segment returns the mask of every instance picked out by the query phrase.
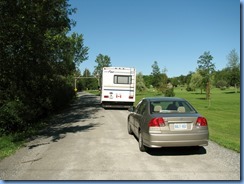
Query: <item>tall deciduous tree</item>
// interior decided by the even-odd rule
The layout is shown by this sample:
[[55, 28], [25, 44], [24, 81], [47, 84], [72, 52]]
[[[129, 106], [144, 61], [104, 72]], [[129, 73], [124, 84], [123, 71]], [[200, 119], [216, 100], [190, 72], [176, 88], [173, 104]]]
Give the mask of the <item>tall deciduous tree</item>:
[[68, 75], [75, 71], [76, 65], [87, 59], [88, 48], [83, 45], [83, 39], [82, 35], [74, 34], [67, 36], [68, 32], [74, 24], [68, 15], [75, 13], [75, 9], [72, 9], [66, 0], [38, 0], [34, 1], [24, 0], [1, 0], [0, 3], [0, 62], [0, 131], [20, 130], [27, 127], [37, 119], [44, 116], [48, 112], [61, 106], [73, 97], [73, 91], [69, 85], [68, 79]]
[[228, 73], [228, 77], [229, 83], [231, 86], [235, 86], [236, 91], [237, 93], [237, 86], [239, 86], [240, 82], [240, 64], [239, 57], [235, 49], [233, 49], [233, 51], [232, 49], [227, 57], [228, 61], [227, 67]]
[[97, 64], [98, 65], [93, 68], [95, 68], [93, 73], [94, 77], [95, 75], [98, 79], [101, 87], [102, 68], [105, 67], [110, 67], [111, 65], [110, 57], [106, 55], [99, 54], [96, 59], [95, 61]]
[[215, 64], [210, 61], [214, 58], [213, 57], [209, 51], [208, 52], [204, 52], [203, 55], [200, 56], [197, 62], [198, 64], [198, 69], [200, 73], [203, 77], [203, 81], [206, 87], [206, 99], [210, 99], [210, 89], [211, 75], [215, 70]]
[[160, 69], [158, 65], [157, 61], [154, 61], [153, 65], [151, 66], [152, 68], [152, 73], [151, 71], [152, 79], [152, 83], [153, 87], [159, 88], [162, 81], [161, 80], [160, 74], [161, 75]]
[[153, 65], [152, 66], [152, 74], [151, 72], [152, 78], [152, 85], [163, 93], [165, 93], [167, 89], [167, 84], [168, 78], [166, 74], [167, 69], [165, 67], [160, 73], [160, 69], [158, 65], [157, 61], [154, 61]]

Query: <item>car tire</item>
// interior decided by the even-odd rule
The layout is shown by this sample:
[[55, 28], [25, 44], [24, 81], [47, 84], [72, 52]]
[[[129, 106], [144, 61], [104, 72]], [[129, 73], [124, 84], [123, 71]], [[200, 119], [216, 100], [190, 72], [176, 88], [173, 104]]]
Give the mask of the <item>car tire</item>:
[[139, 131], [138, 142], [139, 146], [139, 150], [142, 152], [145, 152], [147, 149], [146, 145], [145, 147], [143, 143], [142, 133]]
[[128, 134], [132, 135], [133, 133], [132, 129], [131, 128], [130, 122], [129, 119], [127, 124]]

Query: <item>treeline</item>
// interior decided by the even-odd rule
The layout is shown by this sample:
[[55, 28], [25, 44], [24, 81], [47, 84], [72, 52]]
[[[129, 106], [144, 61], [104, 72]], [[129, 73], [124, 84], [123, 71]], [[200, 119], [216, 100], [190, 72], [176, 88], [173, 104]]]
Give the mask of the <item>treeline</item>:
[[[227, 56], [226, 67], [221, 70], [215, 70], [215, 67], [214, 62], [211, 62], [212, 65], [211, 72], [209, 72], [209, 79], [211, 86], [212, 87], [221, 88], [219, 89], [223, 90], [230, 87], [235, 87], [236, 89], [240, 88], [240, 62], [238, 54], [234, 48]], [[189, 74], [185, 76], [181, 75], [181, 76], [171, 78], [170, 80], [173, 86], [187, 86], [186, 90], [189, 91], [195, 91], [196, 89], [200, 89], [204, 91], [206, 86], [205, 79], [206, 81], [204, 74], [199, 66], [198, 67], [195, 72], [189, 72]], [[211, 58], [214, 60], [214, 57]], [[210, 68], [206, 68], [207, 70]], [[209, 51], [208, 54], [210, 55]]]
[[73, 98], [75, 94], [73, 86], [74, 81], [73, 77], [77, 67], [80, 63], [87, 59], [88, 52], [88, 48], [83, 45], [83, 36], [75, 33], [68, 35], [68, 33], [75, 22], [69, 19], [69, 15], [75, 12], [65, 0], [55, 0], [47, 1], [39, 0], [35, 1], [23, 0], [0, 0], [0, 17], [1, 21], [0, 28], [0, 119], [0, 135], [7, 134], [13, 132], [22, 132], [35, 125], [39, 119], [45, 117], [52, 112], [65, 106]]
[[169, 78], [166, 73], [167, 73], [167, 69], [165, 68], [161, 71], [160, 66], [159, 68], [158, 64], [156, 60], [152, 65], [152, 71], [150, 75], [144, 75], [141, 73], [137, 74], [137, 91], [143, 91], [149, 88], [153, 88], [158, 90], [162, 92], [166, 96], [175, 96], [173, 88], [179, 86], [188, 91], [194, 91], [198, 89], [206, 93], [206, 99], [210, 99], [210, 91], [212, 87], [216, 87], [222, 90], [231, 87], [235, 87], [237, 93], [237, 89], [240, 88], [240, 63], [239, 56], [234, 48], [227, 56], [227, 62], [226, 67], [221, 70], [216, 71], [214, 61], [213, 63], [214, 58], [209, 52], [205, 52], [200, 56], [196, 62], [196, 72], [190, 72], [186, 75], [182, 75], [175, 77]]
[[[209, 51], [203, 53], [196, 61], [196, 68], [195, 72], [190, 71], [188, 75], [182, 75], [175, 77], [171, 78], [167, 76], [167, 69], [164, 67], [162, 70], [159, 66], [157, 61], [154, 61], [152, 65], [151, 64], [152, 71], [150, 75], [144, 75], [141, 72], [137, 73], [137, 85], [136, 87], [137, 91], [145, 91], [148, 89], [152, 88], [157, 90], [166, 96], [175, 96], [173, 88], [179, 86], [183, 89], [190, 91], [194, 91], [198, 89], [206, 93], [206, 99], [210, 99], [210, 91], [212, 87], [216, 87], [222, 90], [231, 87], [236, 87], [236, 92], [240, 85], [240, 62], [238, 54], [234, 48], [227, 56], [227, 62], [226, 67], [221, 70], [216, 71], [215, 69], [214, 58]], [[98, 65], [93, 68], [95, 68], [93, 74], [87, 69], [84, 71], [83, 75], [79, 75], [84, 77], [80, 79], [78, 83], [78, 90], [91, 89], [97, 89], [99, 85], [99, 80], [101, 77], [101, 72], [103, 67], [112, 66], [109, 56], [105, 55], [99, 54], [95, 61]]]

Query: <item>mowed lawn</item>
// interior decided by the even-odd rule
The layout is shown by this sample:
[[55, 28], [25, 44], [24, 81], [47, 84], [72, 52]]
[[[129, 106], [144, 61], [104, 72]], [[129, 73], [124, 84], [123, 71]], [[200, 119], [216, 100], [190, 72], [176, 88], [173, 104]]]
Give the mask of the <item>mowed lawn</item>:
[[[202, 95], [200, 90], [192, 92], [188, 92], [183, 88], [178, 87], [174, 89], [175, 97], [183, 98], [190, 102], [202, 116], [206, 117], [208, 121], [209, 130], [210, 136], [210, 140], [211, 140], [227, 148], [240, 152], [240, 130], [241, 132], [240, 125], [240, 92], [236, 93], [234, 89], [230, 89], [222, 90], [216, 88], [211, 90], [211, 98], [210, 102], [205, 99], [206, 95], [204, 91]], [[143, 97], [156, 96], [164, 96], [158, 92], [152, 90], [146, 91], [148, 92], [137, 93], [136, 105]]]

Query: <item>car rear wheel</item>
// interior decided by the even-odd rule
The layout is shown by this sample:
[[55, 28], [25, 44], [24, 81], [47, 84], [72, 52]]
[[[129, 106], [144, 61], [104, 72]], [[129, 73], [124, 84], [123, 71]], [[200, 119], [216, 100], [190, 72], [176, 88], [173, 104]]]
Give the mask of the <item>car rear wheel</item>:
[[139, 141], [138, 139], [139, 146], [139, 150], [142, 152], [144, 152], [148, 149], [147, 148], [145, 145], [144, 147], [142, 134], [139, 130]]
[[130, 123], [129, 119], [128, 121], [127, 128], [128, 130], [128, 132], [131, 136], [133, 134]]

